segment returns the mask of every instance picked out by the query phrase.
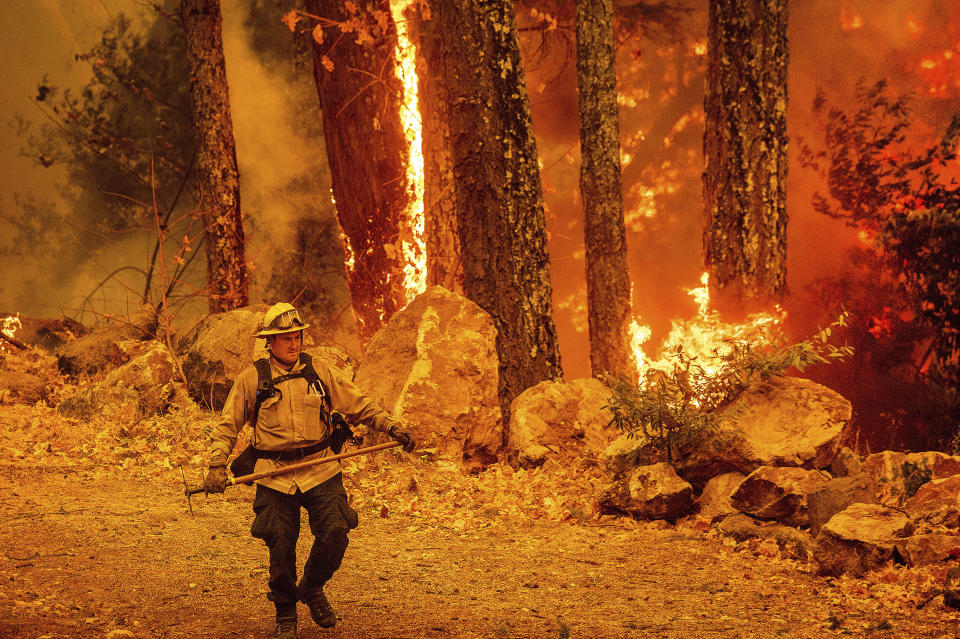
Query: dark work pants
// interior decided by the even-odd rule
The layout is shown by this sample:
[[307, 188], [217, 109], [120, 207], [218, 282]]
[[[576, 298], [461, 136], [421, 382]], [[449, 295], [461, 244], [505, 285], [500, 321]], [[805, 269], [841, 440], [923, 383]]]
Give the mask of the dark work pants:
[[[348, 544], [348, 531], [358, 525], [357, 513], [349, 506], [341, 475], [337, 475], [304, 493], [286, 494], [258, 484], [253, 506], [255, 515], [251, 530], [253, 536], [264, 540], [269, 550], [269, 599], [275, 603], [278, 614], [291, 611], [302, 594], [306, 596], [322, 587], [340, 566]], [[303, 579], [298, 587], [296, 565], [296, 546], [300, 531], [300, 507], [307, 510], [310, 528], [315, 540], [304, 568]]]

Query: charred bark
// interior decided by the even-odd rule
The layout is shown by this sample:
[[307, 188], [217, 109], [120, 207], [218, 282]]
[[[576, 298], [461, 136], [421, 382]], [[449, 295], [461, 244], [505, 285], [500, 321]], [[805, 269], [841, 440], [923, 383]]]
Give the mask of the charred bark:
[[710, 0], [706, 83], [704, 151], [706, 166], [703, 179], [705, 208], [704, 252], [713, 291], [720, 308], [758, 310], [780, 299], [785, 291], [787, 213], [785, 203], [787, 160], [786, 114], [787, 98], [787, 0]]
[[240, 203], [239, 179], [222, 43], [219, 0], [184, 0], [181, 8], [187, 43], [187, 54], [191, 75], [191, 93], [197, 142], [197, 177], [198, 207], [205, 221], [207, 241], [207, 263], [210, 312], [219, 312], [248, 305], [248, 276], [245, 258], [245, 244]]
[[596, 378], [607, 373], [636, 378], [636, 368], [629, 344], [629, 325], [631, 317], [629, 268], [627, 262], [621, 184], [618, 108], [616, 82], [612, 0], [578, 0], [576, 26], [581, 152], [580, 188], [585, 210], [585, 244], [587, 299], [591, 370]]
[[432, 3], [433, 17], [442, 35], [441, 68], [450, 103], [450, 125], [458, 230], [463, 261], [465, 295], [491, 314], [496, 327], [499, 362], [499, 396], [505, 420], [514, 397], [540, 381], [562, 377], [552, 306], [550, 276], [541, 186], [528, 97], [520, 61], [516, 25], [511, 4], [504, 0], [445, 0]]
[[[406, 188], [405, 169], [407, 144], [400, 119], [402, 88], [396, 74], [395, 50], [397, 42], [395, 28], [370, 25], [372, 40], [359, 45], [355, 34], [341, 32], [338, 26], [325, 27], [323, 44], [313, 41], [314, 71], [323, 117], [324, 133], [338, 220], [345, 239], [347, 283], [362, 345], [396, 312], [406, 305], [403, 272], [404, 263], [399, 244], [403, 227], [402, 215], [413, 196]], [[348, 12], [347, 4], [336, 0], [309, 0], [308, 12], [341, 23], [357, 18], [357, 14]], [[361, 15], [370, 16], [376, 11], [390, 15], [378, 1], [355, 2]]]
[[449, 124], [449, 100], [442, 79], [439, 75], [442, 34], [438, 31], [436, 21], [424, 19], [419, 10], [421, 5], [414, 4], [415, 11], [409, 11], [417, 50], [417, 69], [423, 142], [424, 178], [425, 240], [426, 245], [428, 285], [439, 285], [459, 293], [463, 292], [463, 274], [456, 218], [456, 207]]

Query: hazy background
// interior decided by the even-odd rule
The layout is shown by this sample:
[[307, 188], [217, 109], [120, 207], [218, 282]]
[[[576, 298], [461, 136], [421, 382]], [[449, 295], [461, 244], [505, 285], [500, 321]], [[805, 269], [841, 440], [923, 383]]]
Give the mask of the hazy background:
[[[152, 240], [146, 235], [117, 238], [94, 252], [82, 245], [83, 234], [69, 224], [78, 215], [63, 166], [44, 167], [20, 153], [25, 144], [18, 117], [38, 127], [46, 118], [32, 101], [43, 78], [58, 86], [79, 87], [90, 78], [88, 66], [73, 59], [96, 41], [110, 17], [121, 11], [133, 17], [150, 16], [149, 9], [136, 0], [9, 0], [0, 7], [0, 44], [4, 82], [0, 95], [0, 274], [0, 311], [47, 317], [72, 315], [96, 284], [117, 265], [143, 260]], [[818, 140], [809, 111], [816, 87], [821, 86], [834, 102], [850, 101], [858, 77], [870, 83], [887, 77], [894, 93], [915, 92], [913, 137], [925, 143], [941, 133], [960, 100], [960, 9], [953, 0], [812, 0], [790, 3], [789, 121], [791, 163], [788, 178], [788, 312], [798, 332], [823, 318], [826, 309], [814, 308], [806, 295], [818, 278], [849, 269], [847, 249], [858, 241], [855, 232], [812, 211], [809, 200], [819, 186], [816, 177], [796, 164], [797, 136]], [[665, 336], [672, 318], [692, 316], [696, 308], [684, 290], [697, 285], [701, 269], [702, 77], [706, 36], [705, 0], [697, 0], [684, 23], [687, 36], [676, 40], [647, 38], [625, 42], [619, 50], [618, 80], [622, 97], [621, 128], [625, 155], [624, 190], [635, 313], [654, 329], [654, 343]], [[280, 1], [223, 1], [225, 51], [238, 157], [249, 255], [253, 263], [251, 301], [272, 301], [271, 271], [296, 244], [295, 226], [307, 211], [313, 219], [331, 219], [332, 211], [316, 95], [309, 69], [288, 64], [277, 53], [285, 28], [278, 19], [289, 7]], [[525, 36], [528, 82], [543, 169], [557, 319], [564, 369], [568, 378], [589, 375], [583, 267], [582, 212], [577, 189], [579, 165], [575, 64], [561, 42], [534, 63], [532, 36]], [[310, 283], [341, 305], [345, 291], [335, 263], [342, 258], [329, 237], [319, 248], [329, 260], [325, 278]], [[48, 246], [29, 240], [5, 243], [30, 207], [45, 213], [34, 237], [59, 237]], [[97, 305], [122, 312], [131, 302], [130, 295], [118, 287], [98, 292]]]

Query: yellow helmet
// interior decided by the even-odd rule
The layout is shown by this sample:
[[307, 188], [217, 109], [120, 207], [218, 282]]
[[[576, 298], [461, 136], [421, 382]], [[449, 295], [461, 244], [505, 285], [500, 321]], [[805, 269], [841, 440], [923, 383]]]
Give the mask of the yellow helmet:
[[270, 335], [301, 331], [309, 327], [300, 312], [291, 304], [284, 302], [279, 302], [268, 308], [258, 327], [258, 331], [254, 336], [264, 338]]

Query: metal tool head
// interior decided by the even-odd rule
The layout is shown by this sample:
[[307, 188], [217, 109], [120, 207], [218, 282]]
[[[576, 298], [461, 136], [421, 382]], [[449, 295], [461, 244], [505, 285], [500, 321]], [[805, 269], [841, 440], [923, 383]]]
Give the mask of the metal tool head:
[[180, 470], [184, 486], [184, 492], [188, 500], [188, 506], [191, 516], [193, 516], [191, 493], [190, 489], [186, 481], [184, 471], [181, 463]]

